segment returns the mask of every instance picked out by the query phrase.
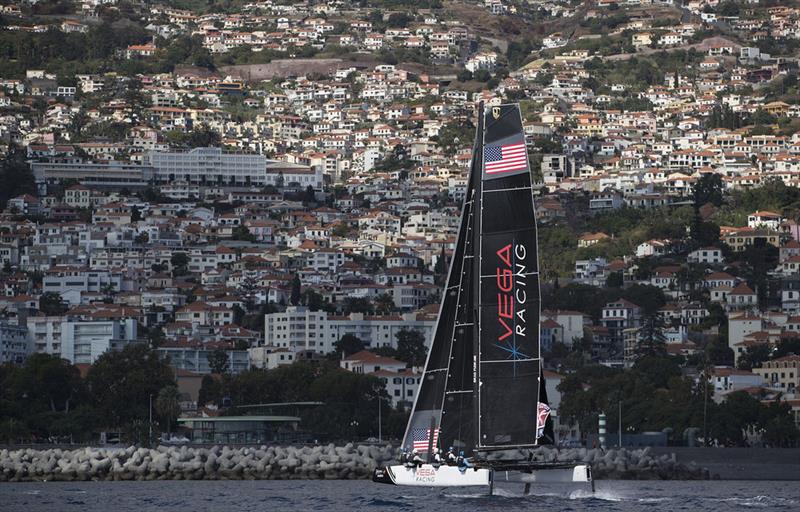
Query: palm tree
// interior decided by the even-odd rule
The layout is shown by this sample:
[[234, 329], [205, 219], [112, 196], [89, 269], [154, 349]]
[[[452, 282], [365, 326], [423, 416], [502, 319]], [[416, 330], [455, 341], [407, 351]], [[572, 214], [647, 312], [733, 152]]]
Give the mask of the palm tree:
[[172, 423], [177, 419], [181, 412], [180, 403], [180, 394], [177, 386], [166, 386], [159, 391], [156, 401], [155, 407], [158, 414], [166, 423], [167, 431], [171, 432]]

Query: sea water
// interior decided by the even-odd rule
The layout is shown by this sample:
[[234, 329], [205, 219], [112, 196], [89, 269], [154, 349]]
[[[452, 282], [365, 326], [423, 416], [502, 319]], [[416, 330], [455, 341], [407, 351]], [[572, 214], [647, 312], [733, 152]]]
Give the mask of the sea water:
[[0, 512], [123, 512], [174, 511], [178, 512], [231, 511], [271, 512], [276, 511], [344, 511], [348, 512], [389, 511], [482, 511], [486, 510], [609, 511], [738, 511], [752, 509], [768, 511], [800, 511], [800, 485], [791, 481], [598, 481], [595, 494], [587, 487], [533, 486], [529, 495], [524, 495], [522, 485], [503, 483], [491, 497], [481, 488], [439, 489], [399, 487], [363, 481], [152, 481], [148, 482], [80, 482], [10, 483], [0, 484]]

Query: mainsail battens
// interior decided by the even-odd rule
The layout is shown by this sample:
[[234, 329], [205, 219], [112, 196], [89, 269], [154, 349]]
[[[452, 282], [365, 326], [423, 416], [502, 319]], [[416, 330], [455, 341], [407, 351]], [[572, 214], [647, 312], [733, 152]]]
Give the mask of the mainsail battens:
[[[475, 263], [476, 287], [476, 384], [478, 440], [477, 449], [502, 447], [511, 448], [537, 445], [537, 415], [541, 367], [539, 344], [540, 301], [538, 267], [538, 251], [531, 182], [520, 113], [517, 105], [503, 105], [491, 108], [484, 116], [483, 149], [491, 148], [492, 154], [483, 160], [484, 168], [476, 189], [480, 205], [475, 207], [478, 214], [474, 236], [478, 257]], [[506, 152], [501, 154], [497, 148], [501, 148]]]

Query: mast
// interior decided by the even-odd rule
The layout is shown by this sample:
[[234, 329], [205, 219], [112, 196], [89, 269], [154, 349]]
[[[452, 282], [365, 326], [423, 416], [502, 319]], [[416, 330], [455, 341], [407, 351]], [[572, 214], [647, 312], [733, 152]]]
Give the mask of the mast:
[[475, 218], [472, 236], [477, 256], [474, 260], [474, 326], [474, 415], [477, 434], [475, 451], [484, 451], [534, 446], [538, 444], [538, 420], [541, 379], [542, 373], [539, 342], [540, 301], [537, 238], [529, 163], [519, 107], [515, 104], [490, 107], [483, 115], [481, 174], [475, 185]]
[[[465, 427], [463, 421], [465, 408], [470, 411], [465, 416], [472, 417], [472, 382], [471, 369], [464, 371], [463, 357], [472, 353], [471, 329], [464, 327], [473, 310], [464, 304], [471, 296], [470, 281], [472, 266], [464, 262], [472, 259], [472, 203], [474, 195], [473, 185], [479, 177], [481, 163], [478, 158], [481, 115], [478, 128], [473, 156], [455, 249], [451, 260], [438, 316], [421, 381], [401, 446], [408, 450], [414, 449], [416, 438], [419, 452], [427, 452], [430, 458], [434, 434], [438, 431], [441, 438], [437, 444], [441, 446], [460, 446], [467, 450], [474, 445], [474, 429]], [[465, 345], [469, 347], [469, 354], [463, 354]], [[468, 339], [464, 340], [464, 332], [469, 334]]]

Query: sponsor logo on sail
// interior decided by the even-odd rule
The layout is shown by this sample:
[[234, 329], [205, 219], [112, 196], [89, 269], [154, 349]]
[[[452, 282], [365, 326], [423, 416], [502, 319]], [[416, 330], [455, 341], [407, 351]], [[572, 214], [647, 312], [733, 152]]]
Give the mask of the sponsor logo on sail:
[[497, 320], [499, 325], [498, 342], [496, 346], [508, 352], [511, 359], [526, 359], [530, 357], [519, 350], [520, 343], [526, 338], [526, 305], [527, 300], [526, 261], [527, 251], [524, 245], [513, 242], [506, 245], [498, 250], [496, 254], [499, 260], [496, 268], [497, 300]]

